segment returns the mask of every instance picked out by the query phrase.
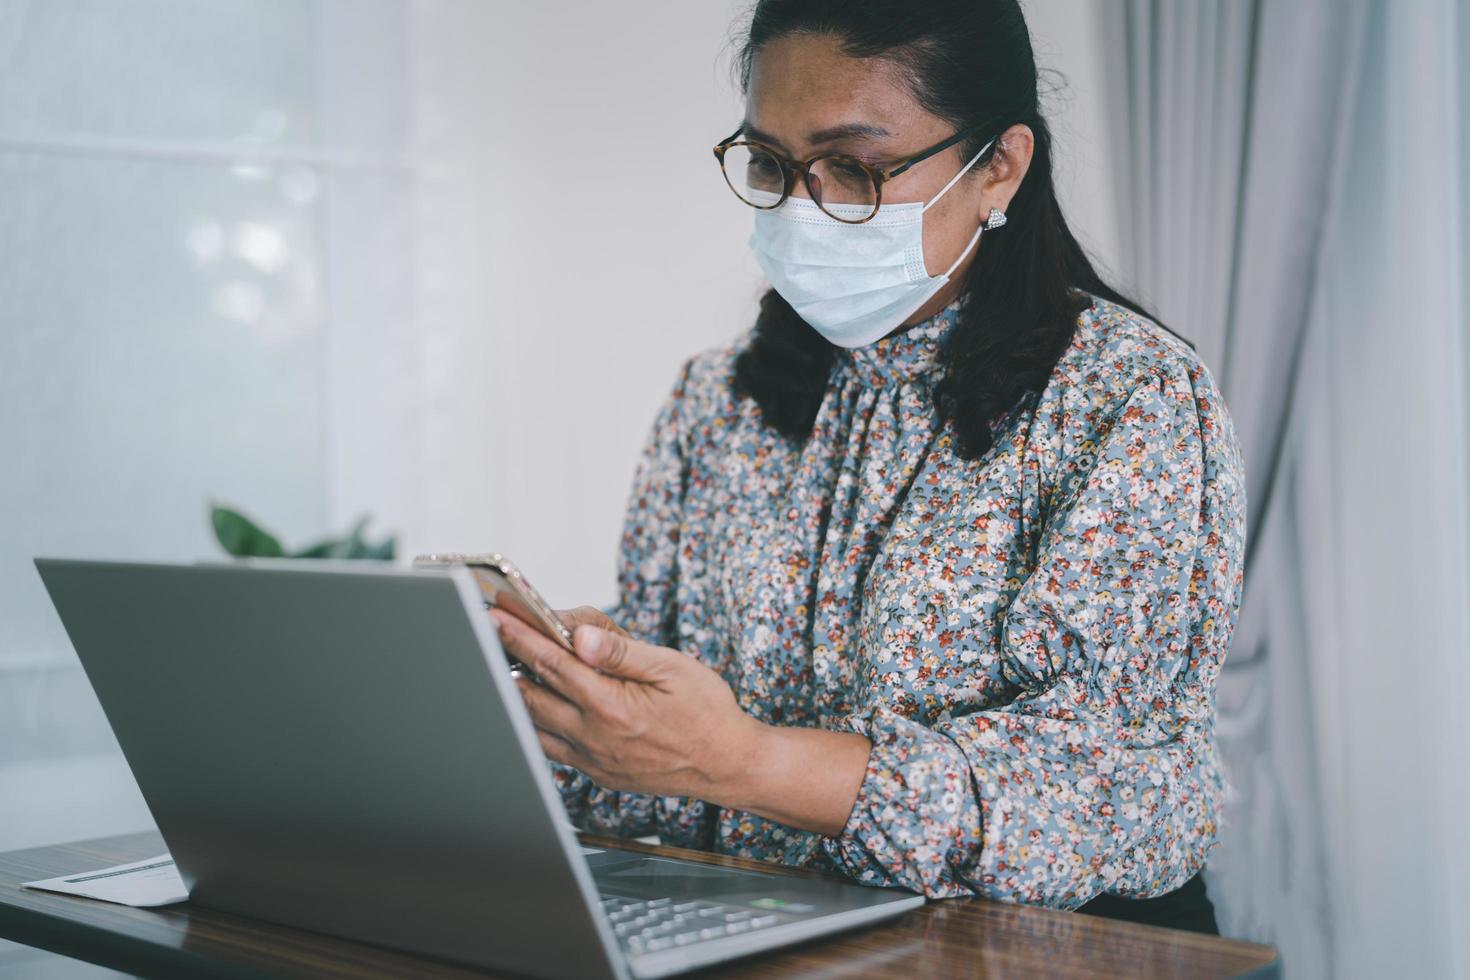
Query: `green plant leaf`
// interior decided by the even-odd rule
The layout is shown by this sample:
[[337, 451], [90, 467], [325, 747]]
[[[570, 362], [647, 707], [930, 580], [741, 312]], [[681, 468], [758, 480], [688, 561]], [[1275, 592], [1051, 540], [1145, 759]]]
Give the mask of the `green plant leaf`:
[[294, 553], [291, 557], [360, 560], [392, 560], [395, 550], [395, 539], [391, 537], [378, 544], [372, 544], [364, 536], [364, 531], [371, 519], [365, 516], [358, 520], [346, 536], [322, 540], [309, 547]]
[[338, 539], [333, 545], [329, 557], [340, 559], [358, 559], [362, 557], [362, 544], [360, 539], [352, 535]]
[[[227, 553], [239, 557], [283, 557], [288, 556], [277, 537], [263, 529], [239, 512], [227, 507], [212, 505], [211, 520], [218, 540]], [[371, 517], [364, 515], [357, 520], [347, 536], [326, 538], [288, 555], [293, 558], [392, 560], [395, 552], [395, 540], [392, 536], [377, 544], [370, 543], [363, 535]]]
[[306, 558], [344, 559], [355, 557], [353, 553], [353, 544], [350, 538], [326, 538], [309, 547], [293, 553], [291, 557]]
[[211, 520], [217, 540], [228, 554], [238, 557], [283, 557], [284, 552], [277, 538], [257, 525], [242, 514], [230, 508], [216, 505], [211, 509]]
[[331, 550], [337, 543], [335, 539], [326, 539], [311, 546], [292, 553], [290, 557], [297, 558], [323, 558], [330, 557]]

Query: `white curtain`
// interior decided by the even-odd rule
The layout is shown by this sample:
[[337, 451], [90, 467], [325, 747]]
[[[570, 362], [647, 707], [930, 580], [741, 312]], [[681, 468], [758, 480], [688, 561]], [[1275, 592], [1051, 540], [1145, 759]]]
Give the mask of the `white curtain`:
[[1220, 693], [1221, 733], [1232, 785], [1222, 846], [1211, 859], [1210, 882], [1225, 933], [1275, 943], [1289, 976], [1470, 976], [1469, 922], [1470, 714], [1470, 416], [1467, 412], [1467, 133], [1466, 11], [1453, 0], [1274, 0], [1212, 4], [1133, 1], [1111, 10], [1109, 52], [1124, 214], [1124, 276], [1166, 322], [1193, 338], [1222, 385], [1246, 451], [1250, 527], [1245, 598]]

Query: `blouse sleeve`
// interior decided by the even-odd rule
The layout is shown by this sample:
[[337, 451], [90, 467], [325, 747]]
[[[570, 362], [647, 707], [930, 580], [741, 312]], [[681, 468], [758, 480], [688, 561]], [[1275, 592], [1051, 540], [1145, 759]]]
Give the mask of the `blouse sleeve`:
[[[695, 360], [686, 361], [672, 392], [658, 412], [642, 451], [627, 504], [618, 558], [618, 601], [605, 612], [636, 639], [677, 649], [677, 558], [681, 540], [682, 506], [689, 467], [682, 435], [691, 394], [691, 375]], [[573, 825], [582, 830], [624, 837], [658, 834], [664, 843], [704, 849], [712, 845], [713, 813], [703, 801], [607, 790], [573, 767], [550, 762], [552, 774]]]
[[1202, 866], [1215, 835], [1220, 781], [1213, 740], [1214, 685], [1240, 596], [1245, 507], [1235, 434], [1218, 395], [1182, 370], [1150, 374], [1134, 389], [1094, 447], [1084, 445], [1054, 489], [1035, 570], [1023, 581], [996, 632], [1007, 679], [1022, 688], [1014, 702], [924, 726], [880, 702], [846, 718], [848, 728], [869, 735], [873, 745], [858, 797], [840, 836], [823, 838], [823, 850], [846, 873], [864, 882], [905, 887], [935, 898], [977, 894], [1010, 901], [1073, 909], [1103, 891], [1144, 898], [1176, 887]]

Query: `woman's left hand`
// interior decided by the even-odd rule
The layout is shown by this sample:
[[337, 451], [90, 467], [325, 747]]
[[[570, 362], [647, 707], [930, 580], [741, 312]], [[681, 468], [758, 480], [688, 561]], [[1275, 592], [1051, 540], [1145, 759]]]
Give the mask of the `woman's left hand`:
[[739, 708], [732, 690], [720, 675], [687, 654], [641, 642], [592, 625], [578, 625], [574, 632], [575, 656], [511, 615], [493, 610], [505, 650], [528, 666], [544, 683], [521, 678], [516, 681], [548, 758], [577, 768], [604, 788], [660, 795], [688, 796], [737, 806], [765, 726]]

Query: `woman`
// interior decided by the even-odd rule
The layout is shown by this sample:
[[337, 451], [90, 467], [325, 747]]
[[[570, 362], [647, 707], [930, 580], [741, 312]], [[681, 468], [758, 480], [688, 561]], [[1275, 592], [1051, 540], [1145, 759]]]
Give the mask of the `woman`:
[[576, 657], [496, 613], [505, 644], [544, 680], [520, 686], [573, 821], [584, 828], [843, 872], [860, 882], [907, 887], [933, 897], [979, 895], [1215, 931], [1199, 872], [1216, 837], [1222, 782], [1215, 744], [1215, 683], [1240, 601], [1245, 508], [1240, 451], [1219, 390], [1191, 348], [1101, 281], [1064, 222], [1052, 188], [1050, 135], [1037, 107], [1037, 74], [1025, 22], [1015, 1], [762, 0], [755, 8], [741, 63], [748, 110], [738, 133], [715, 149], [735, 196], [757, 210], [751, 243], [772, 283], [753, 329], [731, 345], [690, 359], [656, 421], [631, 494], [621, 553], [619, 603], [611, 616], [577, 610]]

